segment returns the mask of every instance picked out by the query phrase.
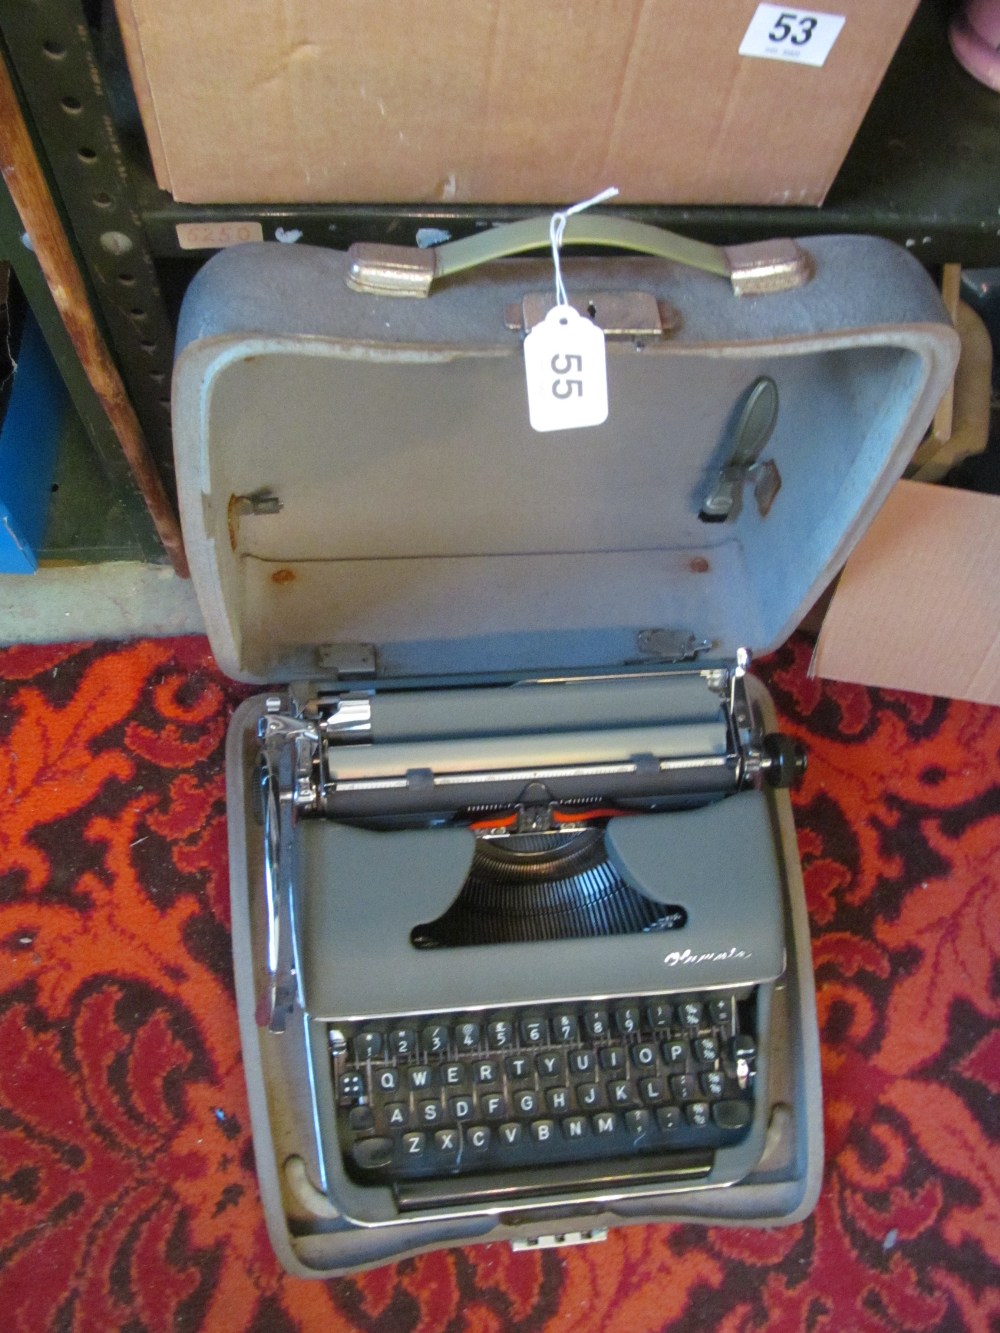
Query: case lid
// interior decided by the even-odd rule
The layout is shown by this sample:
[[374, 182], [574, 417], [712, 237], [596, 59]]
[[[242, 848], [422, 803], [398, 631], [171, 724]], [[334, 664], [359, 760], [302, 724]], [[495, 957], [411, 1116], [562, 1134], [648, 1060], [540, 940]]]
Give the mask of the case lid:
[[[604, 426], [537, 435], [529, 426], [520, 331], [505, 322], [528, 294], [552, 291], [552, 266], [546, 260], [508, 260], [456, 279], [424, 301], [362, 294], [347, 288], [344, 253], [266, 243], [223, 251], [205, 265], [187, 291], [180, 321], [173, 401], [178, 490], [189, 561], [216, 658], [236, 678], [255, 681], [374, 674], [381, 680], [616, 668], [667, 658], [688, 633], [711, 647], [705, 657], [730, 661], [741, 644], [765, 652], [785, 639], [833, 576], [911, 456], [954, 369], [958, 344], [934, 286], [913, 257], [882, 239], [833, 237], [805, 241], [816, 271], [810, 283], [794, 291], [738, 298], [725, 280], [650, 258], [563, 260], [569, 296], [606, 308], [608, 294], [642, 292], [674, 307], [680, 323], [670, 335], [607, 338], [610, 414]], [[778, 405], [773, 430], [750, 471], [746, 459], [729, 475], [748, 398], [761, 379], [774, 381]], [[728, 477], [741, 499], [724, 521], [705, 521], [706, 500]]]

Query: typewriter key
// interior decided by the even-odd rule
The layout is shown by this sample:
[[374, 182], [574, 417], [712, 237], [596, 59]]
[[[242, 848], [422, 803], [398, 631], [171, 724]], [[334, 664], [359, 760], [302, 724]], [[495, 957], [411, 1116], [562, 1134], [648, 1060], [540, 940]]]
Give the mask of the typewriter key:
[[425, 1028], [421, 1034], [422, 1047], [425, 1054], [440, 1054], [447, 1050], [450, 1035], [448, 1027], [441, 1025], [432, 1025]]
[[392, 1140], [385, 1138], [370, 1138], [360, 1140], [354, 1144], [350, 1151], [352, 1159], [359, 1168], [366, 1170], [376, 1170], [388, 1166], [392, 1161], [394, 1146]]
[[473, 1022], [464, 1022], [457, 1025], [456, 1039], [459, 1049], [465, 1051], [475, 1050], [478, 1046], [480, 1039], [480, 1026]]
[[358, 1033], [353, 1042], [354, 1058], [359, 1061], [377, 1057], [381, 1053], [383, 1046], [382, 1033], [375, 1031]]
[[390, 1052], [394, 1055], [401, 1058], [409, 1058], [416, 1054], [416, 1032], [412, 1029], [402, 1028], [391, 1031], [388, 1035], [388, 1044]]

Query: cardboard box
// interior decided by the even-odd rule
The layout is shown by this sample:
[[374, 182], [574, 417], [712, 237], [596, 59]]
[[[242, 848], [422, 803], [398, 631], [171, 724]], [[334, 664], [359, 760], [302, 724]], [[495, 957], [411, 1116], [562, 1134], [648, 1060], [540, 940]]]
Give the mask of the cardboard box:
[[831, 0], [825, 13], [740, 0], [561, 0], [282, 0], [116, 0], [129, 62], [159, 184], [185, 202], [570, 203], [615, 184], [622, 202], [821, 204], [916, 6], [916, 0]]
[[811, 672], [821, 677], [1000, 705], [1000, 497], [909, 481], [898, 482], [846, 565], [820, 631]]

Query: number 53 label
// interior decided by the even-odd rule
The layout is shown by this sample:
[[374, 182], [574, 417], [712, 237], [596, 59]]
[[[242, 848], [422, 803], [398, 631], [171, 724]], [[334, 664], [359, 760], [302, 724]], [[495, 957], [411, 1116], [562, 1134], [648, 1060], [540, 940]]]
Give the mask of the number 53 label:
[[609, 411], [607, 381], [605, 337], [601, 328], [569, 306], [557, 305], [527, 335], [524, 346], [530, 424], [538, 433], [600, 425], [607, 419]]
[[823, 65], [846, 20], [843, 16], [797, 9], [774, 4], [760, 4], [757, 9], [739, 48], [739, 55], [787, 61], [819, 67]]

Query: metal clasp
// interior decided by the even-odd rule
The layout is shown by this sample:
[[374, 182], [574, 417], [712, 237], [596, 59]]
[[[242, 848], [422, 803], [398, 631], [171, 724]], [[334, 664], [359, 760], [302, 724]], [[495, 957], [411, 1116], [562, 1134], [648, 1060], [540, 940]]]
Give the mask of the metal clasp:
[[[672, 335], [681, 325], [680, 313], [666, 301], [659, 300], [647, 291], [614, 291], [571, 296], [568, 302], [578, 313], [592, 320], [608, 337], [631, 338], [658, 338]], [[527, 293], [519, 304], [507, 305], [504, 310], [505, 324], [509, 329], [526, 333], [544, 320], [555, 304], [554, 293], [548, 291]]]
[[735, 520], [742, 508], [744, 486], [748, 480], [753, 481], [755, 498], [761, 516], [766, 517], [781, 486], [780, 474], [774, 460], [758, 461], [773, 433], [777, 419], [779, 402], [776, 382], [768, 376], [759, 376], [746, 392], [731, 430], [731, 454], [702, 501], [699, 517], [704, 522], [722, 522]]

